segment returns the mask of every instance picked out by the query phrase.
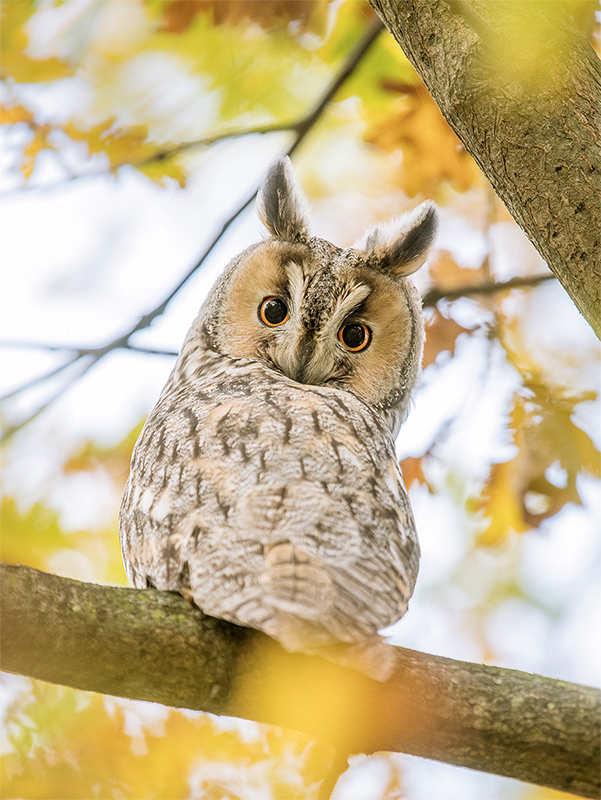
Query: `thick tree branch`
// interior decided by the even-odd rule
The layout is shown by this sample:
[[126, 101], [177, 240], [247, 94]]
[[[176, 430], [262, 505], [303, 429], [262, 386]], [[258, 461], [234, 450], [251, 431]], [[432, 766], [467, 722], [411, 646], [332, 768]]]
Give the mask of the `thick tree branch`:
[[93, 585], [54, 576], [27, 567], [8, 565], [2, 567], [2, 593], [1, 666], [4, 670], [88, 690], [241, 717], [295, 729], [329, 740], [342, 752], [399, 751], [503, 775], [592, 798], [599, 796], [599, 726], [600, 694], [598, 690], [512, 670], [451, 660], [398, 648], [398, 666], [392, 680], [382, 685], [360, 674], [315, 657], [288, 654], [266, 636], [203, 615], [177, 594]]
[[601, 339], [601, 65], [593, 50], [558, 3], [522, 2], [498, 2], [443, 0], [370, 0], [426, 84], [443, 114], [505, 204]]

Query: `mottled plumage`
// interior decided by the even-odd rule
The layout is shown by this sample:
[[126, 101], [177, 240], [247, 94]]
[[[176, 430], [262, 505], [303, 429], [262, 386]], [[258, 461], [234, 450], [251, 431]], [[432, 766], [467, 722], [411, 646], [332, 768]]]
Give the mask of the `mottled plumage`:
[[246, 250], [225, 269], [189, 331], [172, 374], [135, 447], [130, 477], [123, 498], [120, 521], [123, 556], [129, 576], [135, 586], [186, 591], [205, 613], [264, 631], [292, 651], [333, 653], [319, 648], [346, 643], [351, 647], [335, 649], [337, 658], [382, 679], [389, 673], [377, 631], [404, 615], [418, 572], [419, 550], [412, 514], [396, 460], [393, 440], [406, 413], [421, 361], [423, 327], [419, 296], [405, 276], [424, 263], [437, 224], [432, 204], [426, 204], [388, 228], [376, 227], [356, 247], [344, 250], [308, 235], [305, 202], [287, 159], [273, 163], [259, 197], [259, 212], [272, 236]]

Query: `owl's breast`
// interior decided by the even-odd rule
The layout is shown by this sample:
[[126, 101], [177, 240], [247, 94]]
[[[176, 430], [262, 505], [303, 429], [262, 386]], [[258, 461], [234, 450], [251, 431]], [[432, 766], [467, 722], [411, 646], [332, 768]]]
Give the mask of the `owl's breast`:
[[[418, 552], [413, 519], [397, 465], [393, 442], [384, 421], [356, 397], [338, 390], [296, 384], [256, 364], [248, 364], [228, 377], [205, 378], [173, 396], [163, 396], [148, 420], [135, 450], [131, 474], [122, 504], [121, 527], [124, 557], [134, 583], [172, 589], [191, 584], [196, 602], [205, 612], [269, 631], [264, 603], [285, 613], [306, 617], [330, 614], [336, 640], [351, 635], [351, 640], [392, 622], [404, 613], [417, 573]], [[348, 621], [354, 617], [363, 620], [355, 631]]]

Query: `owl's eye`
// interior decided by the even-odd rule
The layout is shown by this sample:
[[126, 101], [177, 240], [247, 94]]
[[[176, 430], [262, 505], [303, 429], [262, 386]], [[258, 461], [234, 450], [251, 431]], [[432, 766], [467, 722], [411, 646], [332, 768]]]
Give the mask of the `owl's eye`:
[[340, 341], [346, 349], [352, 352], [357, 352], [365, 349], [371, 341], [371, 331], [367, 326], [361, 323], [351, 323], [343, 326], [339, 331], [338, 336]]
[[273, 327], [281, 325], [289, 319], [289, 312], [285, 303], [280, 299], [276, 297], [269, 297], [264, 300], [259, 308], [259, 316], [262, 322], [268, 326]]

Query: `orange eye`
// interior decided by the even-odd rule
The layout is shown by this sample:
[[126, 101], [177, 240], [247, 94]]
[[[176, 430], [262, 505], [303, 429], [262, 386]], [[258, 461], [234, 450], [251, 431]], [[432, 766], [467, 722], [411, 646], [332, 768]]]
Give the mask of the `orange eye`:
[[358, 352], [364, 350], [370, 342], [371, 338], [371, 331], [367, 326], [361, 323], [351, 323], [344, 326], [339, 330], [338, 337], [340, 341], [346, 349], [352, 352]]
[[269, 297], [264, 300], [259, 308], [259, 318], [264, 324], [270, 327], [275, 327], [284, 324], [289, 318], [289, 312], [285, 303], [280, 299], [276, 297]]

